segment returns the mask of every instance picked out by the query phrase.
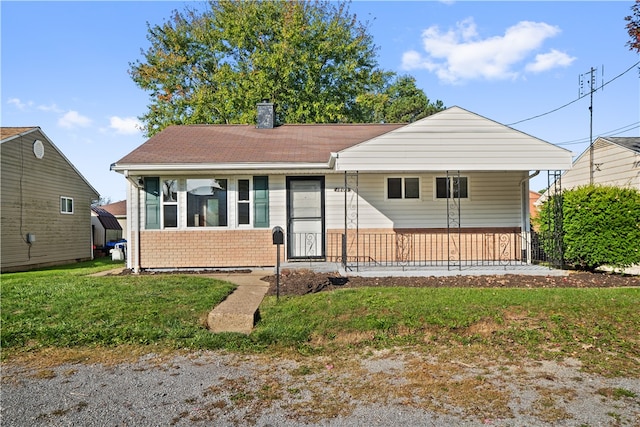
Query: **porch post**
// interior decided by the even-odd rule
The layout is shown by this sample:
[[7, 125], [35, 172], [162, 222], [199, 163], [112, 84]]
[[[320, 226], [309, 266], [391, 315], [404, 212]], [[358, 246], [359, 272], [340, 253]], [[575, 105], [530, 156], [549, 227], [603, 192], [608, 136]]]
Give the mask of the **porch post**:
[[347, 192], [348, 188], [347, 175], [347, 170], [344, 173], [344, 190], [345, 188], [344, 195], [344, 233], [342, 237], [341, 247], [342, 253], [342, 265], [346, 272], [347, 264], [347, 242], [348, 218], [347, 220], [348, 212], [348, 199]]

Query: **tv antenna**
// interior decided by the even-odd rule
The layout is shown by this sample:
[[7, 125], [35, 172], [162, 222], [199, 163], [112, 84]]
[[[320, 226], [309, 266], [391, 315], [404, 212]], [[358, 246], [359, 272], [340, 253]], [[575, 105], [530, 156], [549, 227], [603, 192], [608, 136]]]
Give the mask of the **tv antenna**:
[[[596, 90], [597, 83], [596, 82], [596, 68], [591, 67], [589, 72], [585, 73], [579, 75], [579, 97], [581, 98], [589, 92], [590, 98], [590, 104], [589, 108], [590, 114], [590, 133], [589, 142], [590, 140], [589, 151], [590, 164], [589, 171], [589, 182], [592, 186], [594, 182], [594, 152], [593, 129], [593, 95]], [[601, 77], [601, 89], [603, 88], [602, 83], [604, 79], [604, 66], [601, 67], [602, 72]]]

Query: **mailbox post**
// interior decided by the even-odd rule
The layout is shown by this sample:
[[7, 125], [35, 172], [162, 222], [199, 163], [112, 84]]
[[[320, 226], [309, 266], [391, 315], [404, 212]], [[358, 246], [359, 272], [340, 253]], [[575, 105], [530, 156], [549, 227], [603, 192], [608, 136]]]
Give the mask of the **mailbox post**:
[[284, 231], [281, 226], [277, 226], [272, 229], [272, 242], [277, 248], [277, 252], [276, 275], [276, 292], [277, 300], [279, 300], [279, 295], [280, 273], [280, 245], [284, 244]]

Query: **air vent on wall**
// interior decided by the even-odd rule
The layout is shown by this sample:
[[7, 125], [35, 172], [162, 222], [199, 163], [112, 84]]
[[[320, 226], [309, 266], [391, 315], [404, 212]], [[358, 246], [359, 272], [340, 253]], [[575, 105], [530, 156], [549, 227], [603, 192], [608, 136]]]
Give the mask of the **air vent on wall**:
[[33, 144], [33, 151], [36, 158], [41, 159], [43, 158], [44, 154], [44, 144], [39, 140], [35, 140]]

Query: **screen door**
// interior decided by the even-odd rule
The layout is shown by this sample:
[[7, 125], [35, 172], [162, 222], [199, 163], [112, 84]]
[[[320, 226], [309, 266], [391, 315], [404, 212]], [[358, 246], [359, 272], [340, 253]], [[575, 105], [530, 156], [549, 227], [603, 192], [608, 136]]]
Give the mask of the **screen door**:
[[324, 199], [323, 195], [324, 177], [290, 177], [287, 179], [288, 199], [288, 251], [289, 258], [324, 258]]

